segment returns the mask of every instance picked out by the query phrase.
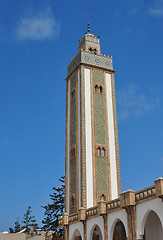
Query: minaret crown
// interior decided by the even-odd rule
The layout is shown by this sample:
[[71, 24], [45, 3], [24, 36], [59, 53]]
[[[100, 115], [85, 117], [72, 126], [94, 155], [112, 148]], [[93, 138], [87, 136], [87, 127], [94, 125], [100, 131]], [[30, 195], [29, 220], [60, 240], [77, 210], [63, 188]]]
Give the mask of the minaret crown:
[[88, 33], [87, 32], [79, 42], [78, 52], [79, 50], [80, 52], [82, 48], [84, 50], [99, 55], [100, 53], [100, 40], [99, 36], [98, 39], [94, 34]]

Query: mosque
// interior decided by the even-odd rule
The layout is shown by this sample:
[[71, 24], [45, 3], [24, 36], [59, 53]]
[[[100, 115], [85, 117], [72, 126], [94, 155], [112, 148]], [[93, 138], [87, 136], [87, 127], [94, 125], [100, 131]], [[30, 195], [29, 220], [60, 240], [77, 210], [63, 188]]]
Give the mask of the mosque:
[[158, 178], [154, 183], [154, 185], [142, 190], [136, 192], [129, 190], [121, 193], [121, 182], [118, 135], [115, 90], [114, 75], [115, 71], [113, 68], [112, 57], [100, 54], [100, 38], [91, 33], [88, 26], [88, 31], [79, 42], [78, 53], [68, 65], [68, 73], [66, 79], [66, 154], [65, 169], [66, 189], [65, 214], [58, 218], [59, 227], [65, 227], [65, 240], [138, 240], [142, 239], [147, 240], [163, 240], [163, 178]]

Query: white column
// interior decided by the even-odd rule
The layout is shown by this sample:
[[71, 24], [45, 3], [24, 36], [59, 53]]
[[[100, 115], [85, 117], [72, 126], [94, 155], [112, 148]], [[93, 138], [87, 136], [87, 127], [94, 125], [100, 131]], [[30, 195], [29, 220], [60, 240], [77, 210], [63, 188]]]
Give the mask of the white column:
[[85, 88], [85, 125], [86, 143], [86, 175], [87, 193], [87, 208], [89, 208], [93, 206], [93, 178], [92, 159], [92, 135], [91, 116], [91, 100], [90, 81], [90, 69], [86, 68], [84, 70]]
[[70, 150], [69, 152], [70, 142], [70, 79], [68, 82], [68, 128], [67, 132], [68, 130], [67, 135], [68, 139], [67, 150], [67, 169], [68, 167], [67, 171], [68, 169], [67, 174], [68, 172], [67, 177], [68, 182], [67, 185], [67, 212], [69, 215], [69, 183], [70, 185], [69, 178], [69, 174], [70, 168], [69, 170], [70, 164], [69, 165], [70, 158], [69, 154]]
[[79, 183], [78, 187], [79, 189], [78, 195], [79, 193], [79, 209], [81, 206], [81, 161], [80, 156], [81, 152], [80, 141], [80, 68], [78, 71], [78, 165], [79, 169], [78, 176], [78, 185]]
[[112, 92], [111, 78], [111, 74], [107, 73], [106, 74], [106, 88], [107, 102], [107, 106], [108, 124], [109, 144], [109, 148], [110, 152], [109, 153], [110, 161], [110, 165], [111, 183], [111, 189], [112, 199], [114, 199], [118, 197], [117, 178], [117, 170], [116, 159], [115, 140], [114, 124], [113, 111]]

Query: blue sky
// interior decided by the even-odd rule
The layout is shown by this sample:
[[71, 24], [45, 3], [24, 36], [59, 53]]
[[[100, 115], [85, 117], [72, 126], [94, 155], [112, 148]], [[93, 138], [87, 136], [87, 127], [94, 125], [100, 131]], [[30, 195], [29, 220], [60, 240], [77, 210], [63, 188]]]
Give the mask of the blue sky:
[[64, 175], [65, 129], [65, 79], [67, 72], [67, 65], [76, 54], [78, 46], [78, 40], [83, 37], [89, 21], [91, 31], [101, 38], [101, 47], [102, 53], [112, 55], [114, 64], [116, 88], [121, 169], [122, 185], [122, 191], [129, 189], [138, 190], [154, 184], [154, 180], [161, 176], [163, 172], [163, 153], [162, 149], [163, 119], [163, 62], [162, 58], [163, 50], [163, 0], [120, 0], [110, 1], [106, 0], [96, 1], [88, 1], [22, 0], [0, 0], [0, 141], [0, 166], [1, 170], [0, 179], [0, 232], [4, 231], [13, 226], [17, 216], [21, 221], [26, 209], [30, 204], [39, 224], [43, 218], [43, 211], [40, 206], [50, 202], [49, 197], [53, 186], [57, 186], [59, 177]]

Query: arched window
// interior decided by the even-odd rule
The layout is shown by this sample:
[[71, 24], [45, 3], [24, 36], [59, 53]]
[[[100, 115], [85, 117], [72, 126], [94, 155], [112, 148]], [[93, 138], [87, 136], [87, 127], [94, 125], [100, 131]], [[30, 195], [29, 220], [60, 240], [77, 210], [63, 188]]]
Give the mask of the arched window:
[[100, 156], [101, 154], [101, 150], [99, 146], [97, 150], [97, 155]]
[[73, 150], [73, 156], [75, 156], [75, 147]]
[[70, 158], [72, 158], [76, 155], [76, 151], [74, 147], [73, 147], [70, 152]]
[[96, 84], [95, 88], [95, 92], [98, 92], [98, 86]]
[[75, 199], [73, 195], [71, 198], [71, 206], [74, 207], [75, 205]]
[[94, 54], [97, 54], [97, 49], [95, 47], [94, 52]]
[[103, 89], [101, 85], [100, 87], [100, 93], [104, 92], [103, 91]]
[[95, 225], [93, 232], [91, 235], [93, 235], [88, 239], [95, 240], [102, 240], [103, 238], [102, 239], [102, 234], [100, 229], [98, 225]]
[[105, 201], [105, 195], [103, 193], [101, 196], [101, 200]]
[[104, 157], [106, 153], [104, 152], [106, 152], [105, 148], [102, 148], [101, 156], [103, 156]]
[[113, 239], [113, 240], [117, 240], [118, 238], [118, 240], [121, 239], [126, 240], [127, 239], [126, 236], [126, 231], [123, 223], [119, 220], [119, 222], [118, 220], [114, 228]]
[[76, 89], [72, 90], [71, 95], [72, 99], [75, 98], [75, 90]]

